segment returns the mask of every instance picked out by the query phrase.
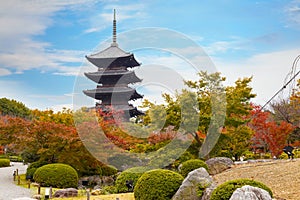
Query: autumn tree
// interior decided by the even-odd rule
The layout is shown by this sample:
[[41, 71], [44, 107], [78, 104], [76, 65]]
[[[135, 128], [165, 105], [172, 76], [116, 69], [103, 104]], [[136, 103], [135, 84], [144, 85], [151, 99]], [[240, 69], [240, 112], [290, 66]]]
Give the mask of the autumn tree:
[[254, 132], [252, 140], [252, 144], [254, 151], [261, 150], [265, 153], [270, 151], [272, 155], [277, 157], [281, 154], [284, 147], [287, 143], [288, 135], [294, 130], [294, 126], [287, 122], [282, 120], [278, 122], [274, 120], [271, 113], [267, 111], [262, 111], [260, 106], [255, 106], [251, 114], [251, 120], [248, 125]]
[[[232, 154], [240, 155], [240, 149], [248, 148], [248, 143], [245, 142], [253, 132], [243, 125], [249, 120], [247, 116], [251, 110], [250, 100], [255, 97], [250, 86], [251, 78], [238, 79], [233, 86], [224, 87], [223, 84], [226, 79], [218, 72], [210, 74], [206, 72], [199, 72], [199, 80], [195, 81], [185, 81], [186, 85], [190, 88], [190, 91], [184, 90], [179, 93], [179, 92], [173, 97], [168, 94], [163, 94], [166, 104], [162, 105], [154, 105], [149, 103], [150, 107], [147, 118], [147, 123], [149, 123], [149, 116], [159, 116], [160, 122], [161, 124], [163, 120], [163, 127], [172, 126], [176, 128], [184, 127], [189, 134], [193, 135], [198, 145], [198, 149], [201, 145], [201, 154], [206, 155], [210, 152], [211, 148], [217, 144], [219, 150], [215, 149], [211, 155], [211, 156], [219, 154], [219, 152], [224, 151], [231, 150]], [[193, 105], [187, 107], [187, 117], [184, 117], [182, 110], [187, 105]], [[246, 137], [239, 140], [234, 140], [234, 138], [239, 138], [240, 134]], [[196, 129], [192, 130], [188, 130], [187, 127], [194, 127], [197, 122]], [[225, 145], [227, 141], [232, 141], [231, 145]], [[196, 99], [196, 103], [191, 101], [194, 97]], [[222, 130], [227, 129], [226, 135]], [[234, 144], [240, 140], [240, 144]], [[161, 119], [165, 115], [165, 120]], [[200, 132], [202, 136], [198, 137]], [[204, 138], [202, 134], [206, 135]], [[244, 144], [243, 148], [240, 146]], [[221, 136], [219, 140], [219, 135]], [[233, 148], [228, 148], [230, 146]]]

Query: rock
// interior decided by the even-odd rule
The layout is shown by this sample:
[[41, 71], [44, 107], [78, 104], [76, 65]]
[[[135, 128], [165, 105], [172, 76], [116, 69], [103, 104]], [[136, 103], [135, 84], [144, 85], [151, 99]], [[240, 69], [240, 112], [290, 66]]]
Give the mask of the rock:
[[69, 188], [65, 189], [58, 190], [54, 193], [53, 197], [57, 198], [68, 197], [77, 197], [78, 195], [78, 190], [74, 188]]
[[101, 189], [95, 189], [97, 190], [93, 190], [91, 193], [91, 195], [102, 195], [106, 193]]
[[42, 195], [38, 194], [35, 195], [31, 198], [41, 200], [42, 199]]
[[254, 187], [247, 185], [245, 186], [244, 186], [235, 190], [230, 199], [231, 200], [267, 200], [272, 200], [271, 196], [270, 195], [267, 191], [257, 187]]
[[216, 158], [212, 158], [206, 161], [207, 166], [208, 164], [209, 174], [214, 175], [222, 172], [226, 170], [227, 169], [232, 168], [230, 167], [234, 164], [233, 162], [230, 158], [224, 157], [214, 157]]
[[214, 185], [213, 181], [211, 177], [208, 173], [205, 168], [199, 168], [189, 173], [187, 177], [184, 180], [182, 184], [173, 197], [172, 200], [181, 200], [185, 199], [192, 200], [199, 200], [202, 198], [198, 196], [198, 187], [200, 183], [203, 187], [209, 187], [212, 185]]
[[201, 200], [210, 200], [211, 195], [214, 189], [217, 187], [215, 183], [213, 182], [209, 187], [205, 189], [203, 194]]
[[110, 176], [103, 176], [101, 180], [102, 180], [102, 185], [105, 186], [109, 186], [114, 184], [114, 179]]

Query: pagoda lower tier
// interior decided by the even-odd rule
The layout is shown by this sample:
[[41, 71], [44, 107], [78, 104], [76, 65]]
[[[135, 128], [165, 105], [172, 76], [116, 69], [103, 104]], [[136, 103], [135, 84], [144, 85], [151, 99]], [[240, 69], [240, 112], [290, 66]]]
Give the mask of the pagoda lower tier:
[[109, 87], [101, 87], [101, 86], [98, 88], [89, 90], [85, 90], [83, 91], [86, 95], [95, 99], [100, 100], [103, 102], [101, 103], [106, 105], [111, 104], [118, 104], [118, 102], [124, 102], [124, 100], [128, 102], [130, 100], [136, 100], [140, 98], [143, 98], [143, 96], [141, 95], [134, 89], [126, 86], [120, 87], [113, 86]]
[[132, 104], [122, 105], [105, 105], [97, 103], [96, 104], [96, 108], [101, 110], [103, 112], [111, 112], [112, 110], [116, 112], [122, 112], [123, 115], [128, 116], [128, 118], [135, 117], [135, 116], [144, 115], [144, 113], [136, 109], [138, 108], [134, 107], [133, 106]]

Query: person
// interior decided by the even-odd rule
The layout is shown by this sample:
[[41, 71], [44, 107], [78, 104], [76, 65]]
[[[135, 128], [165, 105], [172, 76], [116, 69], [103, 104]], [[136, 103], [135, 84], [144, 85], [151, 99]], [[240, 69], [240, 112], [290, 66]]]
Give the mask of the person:
[[294, 155], [293, 152], [294, 148], [292, 146], [288, 145], [284, 147], [283, 151], [288, 155], [288, 159], [294, 159]]

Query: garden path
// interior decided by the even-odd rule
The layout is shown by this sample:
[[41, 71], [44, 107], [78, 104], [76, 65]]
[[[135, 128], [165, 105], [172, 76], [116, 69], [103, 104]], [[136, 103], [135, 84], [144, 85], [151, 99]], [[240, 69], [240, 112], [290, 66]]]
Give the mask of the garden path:
[[27, 165], [23, 165], [22, 163], [11, 163], [14, 165], [9, 167], [0, 168], [0, 200], [9, 200], [26, 199], [30, 197], [31, 197], [31, 193], [30, 189], [28, 189], [15, 185], [13, 181], [13, 173], [17, 168], [20, 175], [21, 174], [27, 173], [26, 172]]

